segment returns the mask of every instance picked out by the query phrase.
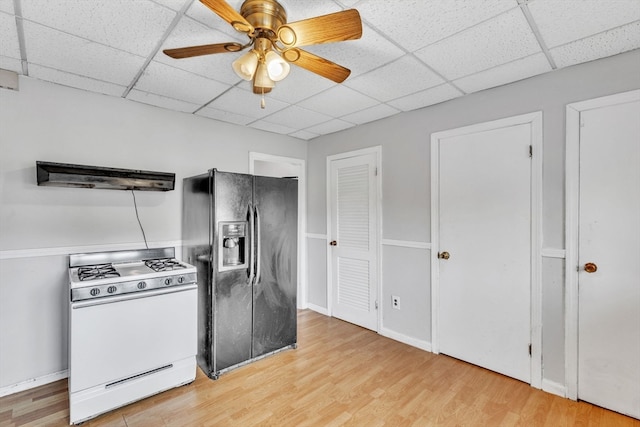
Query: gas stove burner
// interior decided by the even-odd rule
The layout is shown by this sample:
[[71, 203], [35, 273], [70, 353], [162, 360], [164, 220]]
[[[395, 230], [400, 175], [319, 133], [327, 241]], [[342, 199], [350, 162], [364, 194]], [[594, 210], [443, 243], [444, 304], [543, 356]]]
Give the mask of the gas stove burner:
[[120, 275], [113, 266], [111, 263], [105, 264], [95, 265], [83, 267], [78, 268], [78, 276], [79, 280], [83, 281], [88, 280], [92, 280], [106, 278], [119, 277]]
[[145, 263], [146, 266], [152, 269], [156, 272], [164, 271], [168, 271], [182, 269], [187, 268], [183, 264], [178, 261], [174, 259], [166, 258], [168, 259], [162, 259], [146, 260]]

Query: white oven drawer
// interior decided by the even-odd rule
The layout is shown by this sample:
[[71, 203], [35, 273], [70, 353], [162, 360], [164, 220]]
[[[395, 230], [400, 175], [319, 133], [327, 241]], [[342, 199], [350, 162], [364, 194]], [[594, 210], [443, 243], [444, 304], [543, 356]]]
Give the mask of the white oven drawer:
[[69, 359], [69, 392], [77, 392], [101, 384], [117, 381], [160, 367], [196, 354], [197, 350], [197, 291], [195, 285], [190, 285], [179, 291], [158, 294], [154, 292], [135, 294], [137, 298], [131, 299], [115, 297], [88, 303], [71, 304], [70, 314]]

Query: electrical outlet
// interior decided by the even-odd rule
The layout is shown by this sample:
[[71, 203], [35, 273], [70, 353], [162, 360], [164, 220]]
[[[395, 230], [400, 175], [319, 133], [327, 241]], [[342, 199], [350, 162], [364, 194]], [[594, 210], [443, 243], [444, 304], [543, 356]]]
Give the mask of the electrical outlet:
[[392, 295], [392, 308], [399, 310], [400, 310], [400, 297]]

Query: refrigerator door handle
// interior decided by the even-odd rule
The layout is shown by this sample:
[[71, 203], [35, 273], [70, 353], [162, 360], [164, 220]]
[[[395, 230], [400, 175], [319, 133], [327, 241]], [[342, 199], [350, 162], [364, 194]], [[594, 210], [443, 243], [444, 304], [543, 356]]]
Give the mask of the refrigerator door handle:
[[254, 261], [255, 257], [255, 248], [254, 241], [255, 235], [254, 230], [255, 226], [254, 217], [254, 211], [251, 203], [248, 205], [249, 217], [249, 234], [250, 238], [249, 263], [249, 271], [248, 284], [253, 287], [253, 283], [255, 275], [255, 265]]
[[260, 227], [261, 227], [260, 214], [257, 206], [258, 205], [254, 206], [255, 216], [255, 232], [254, 232], [256, 243], [256, 270], [255, 285], [258, 285], [260, 280], [261, 274], [261, 250]]

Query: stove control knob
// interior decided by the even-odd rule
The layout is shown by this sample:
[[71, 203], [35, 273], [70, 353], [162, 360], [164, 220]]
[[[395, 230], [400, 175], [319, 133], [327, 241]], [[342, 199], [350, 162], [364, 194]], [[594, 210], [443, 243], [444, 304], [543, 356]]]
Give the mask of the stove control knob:
[[182, 284], [184, 281], [184, 276], [179, 276], [178, 279], [178, 283]]
[[107, 292], [111, 294], [115, 292], [116, 292], [117, 289], [116, 286], [110, 286], [107, 288]]
[[146, 288], [147, 285], [146, 282], [142, 281], [137, 284], [137, 288], [141, 290]]
[[95, 296], [99, 295], [100, 293], [100, 289], [96, 288], [94, 288], [90, 290], [90, 295]]
[[167, 285], [168, 286], [172, 284], [172, 279], [170, 278], [166, 278], [164, 282], [166, 286]]

